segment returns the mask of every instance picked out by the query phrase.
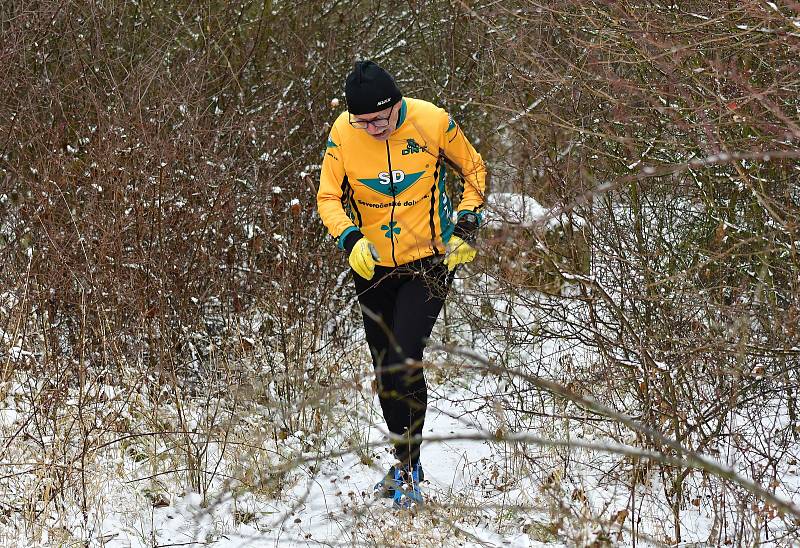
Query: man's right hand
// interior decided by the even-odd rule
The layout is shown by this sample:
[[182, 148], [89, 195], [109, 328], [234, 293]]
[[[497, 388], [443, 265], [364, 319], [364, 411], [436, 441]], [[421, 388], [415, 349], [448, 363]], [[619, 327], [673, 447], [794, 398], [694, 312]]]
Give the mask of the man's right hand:
[[381, 260], [374, 245], [366, 238], [361, 237], [356, 243], [350, 253], [348, 261], [353, 270], [364, 279], [369, 280], [373, 278], [376, 261]]

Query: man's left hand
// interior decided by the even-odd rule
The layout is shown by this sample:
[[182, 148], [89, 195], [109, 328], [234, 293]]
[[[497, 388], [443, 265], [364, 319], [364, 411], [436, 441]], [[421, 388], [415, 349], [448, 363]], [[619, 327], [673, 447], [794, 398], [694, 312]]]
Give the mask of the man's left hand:
[[460, 237], [453, 235], [447, 243], [446, 252], [444, 262], [447, 266], [448, 270], [452, 272], [457, 265], [471, 262], [477, 254], [477, 250], [467, 243]]

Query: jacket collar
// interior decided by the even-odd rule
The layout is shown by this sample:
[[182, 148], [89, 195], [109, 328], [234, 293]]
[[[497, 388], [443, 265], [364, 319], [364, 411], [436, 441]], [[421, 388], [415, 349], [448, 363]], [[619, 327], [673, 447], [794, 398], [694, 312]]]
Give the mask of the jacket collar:
[[402, 101], [397, 122], [396, 129], [400, 128], [406, 119], [407, 113], [407, 104], [405, 98], [403, 98]]

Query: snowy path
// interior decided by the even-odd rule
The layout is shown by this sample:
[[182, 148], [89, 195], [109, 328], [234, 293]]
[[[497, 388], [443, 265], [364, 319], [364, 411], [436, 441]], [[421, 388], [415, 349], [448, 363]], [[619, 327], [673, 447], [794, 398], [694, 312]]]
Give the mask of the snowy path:
[[[295, 546], [483, 546], [526, 547], [543, 545], [531, 542], [527, 535], [520, 533], [515, 538], [501, 537], [484, 524], [463, 523], [463, 513], [452, 511], [451, 505], [480, 505], [482, 494], [474, 485], [484, 463], [493, 456], [489, 444], [481, 441], [459, 440], [423, 444], [422, 457], [426, 478], [423, 489], [429, 501], [425, 509], [413, 519], [408, 513], [395, 511], [390, 499], [376, 499], [372, 493], [372, 487], [392, 461], [381, 441], [386, 438], [377, 425], [369, 428], [364, 437], [379, 444], [372, 454], [385, 456], [371, 467], [362, 463], [358, 456], [352, 454], [320, 463], [318, 473], [302, 475], [284, 502], [270, 504], [253, 499], [247, 506], [224, 499], [208, 509], [200, 508], [200, 495], [190, 494], [167, 507], [153, 509], [152, 522], [138, 537], [120, 534], [105, 545], [111, 548], [137, 548], [156, 545], [209, 546], [220, 548], [257, 548]], [[475, 434], [478, 429], [453, 416], [455, 409], [432, 393], [425, 428], [427, 434], [444, 435]], [[241, 522], [242, 514], [249, 514], [252, 519]], [[480, 416], [470, 414], [471, 419], [480, 421]], [[376, 400], [372, 412], [377, 415]]]

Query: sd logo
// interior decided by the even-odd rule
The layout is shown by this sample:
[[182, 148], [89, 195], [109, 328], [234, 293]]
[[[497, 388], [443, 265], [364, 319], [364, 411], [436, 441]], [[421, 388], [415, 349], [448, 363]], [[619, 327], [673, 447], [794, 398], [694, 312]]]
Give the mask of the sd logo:
[[378, 178], [381, 184], [388, 185], [392, 182], [392, 183], [397, 184], [401, 182], [405, 179], [405, 173], [401, 170], [392, 170], [391, 177], [391, 181], [390, 180], [390, 176], [388, 172], [382, 172], [378, 174]]
[[359, 178], [358, 181], [377, 192], [387, 196], [397, 196], [416, 183], [424, 173], [424, 171], [406, 174], [403, 170], [392, 170], [390, 174], [388, 171], [378, 173], [377, 178]]

